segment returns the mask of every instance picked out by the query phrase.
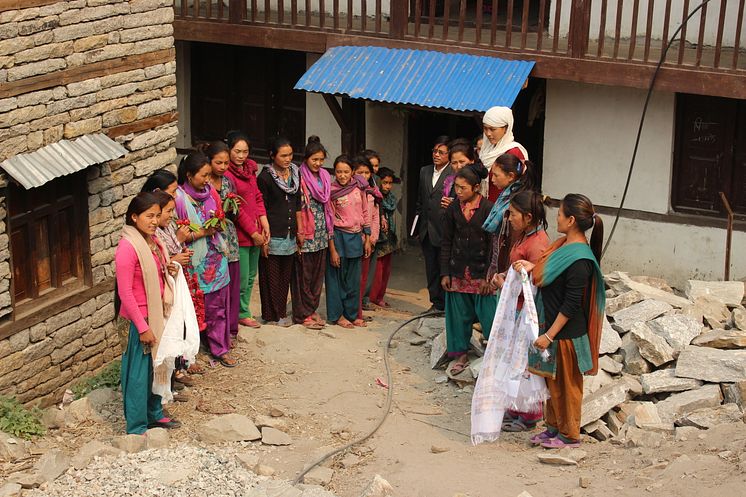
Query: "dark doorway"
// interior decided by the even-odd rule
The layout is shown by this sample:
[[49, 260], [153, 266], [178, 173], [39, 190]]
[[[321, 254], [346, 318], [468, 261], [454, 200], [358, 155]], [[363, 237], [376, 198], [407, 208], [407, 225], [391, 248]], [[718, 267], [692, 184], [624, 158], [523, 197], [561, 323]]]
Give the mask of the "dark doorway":
[[294, 85], [306, 70], [306, 54], [301, 52], [205, 43], [193, 43], [191, 54], [191, 117], [192, 143], [223, 139], [227, 131], [235, 129], [245, 130], [252, 141], [251, 157], [261, 162], [268, 162], [267, 145], [269, 140], [276, 136], [285, 136], [293, 143], [297, 157], [301, 156], [305, 140], [305, 92], [292, 89]]
[[[472, 115], [420, 110], [409, 110], [407, 166], [405, 176], [407, 228], [411, 228], [416, 209], [419, 175], [420, 168], [432, 163], [432, 148], [434, 139], [442, 135], [447, 135], [453, 139], [460, 138], [474, 139], [482, 134], [481, 114]], [[544, 136], [545, 79], [530, 78], [527, 88], [520, 92], [513, 105], [515, 139], [527, 149], [530, 160], [535, 164], [536, 180], [541, 186]]]

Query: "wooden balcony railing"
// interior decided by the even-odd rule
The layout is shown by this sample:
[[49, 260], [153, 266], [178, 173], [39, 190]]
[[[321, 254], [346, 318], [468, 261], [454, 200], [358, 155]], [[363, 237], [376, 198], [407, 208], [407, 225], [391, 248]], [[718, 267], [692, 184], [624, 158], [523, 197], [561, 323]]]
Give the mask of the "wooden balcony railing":
[[[700, 2], [687, 0], [176, 0], [176, 19], [225, 22], [411, 41], [419, 41], [486, 49], [589, 60], [653, 65], [657, 63], [669, 37]], [[683, 29], [679, 38], [668, 53], [665, 66], [700, 71], [746, 74], [746, 55], [742, 38], [745, 20], [745, 0], [711, 0]]]

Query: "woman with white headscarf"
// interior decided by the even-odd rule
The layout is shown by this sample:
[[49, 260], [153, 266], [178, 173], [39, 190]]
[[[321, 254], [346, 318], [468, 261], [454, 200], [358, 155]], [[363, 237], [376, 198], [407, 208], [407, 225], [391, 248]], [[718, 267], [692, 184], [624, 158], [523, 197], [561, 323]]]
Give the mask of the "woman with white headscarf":
[[[479, 157], [483, 165], [490, 171], [497, 158], [504, 153], [509, 153], [516, 156], [521, 162], [528, 159], [528, 153], [524, 147], [514, 139], [513, 130], [514, 119], [511, 108], [495, 106], [490, 108], [483, 117], [483, 143], [479, 153]], [[488, 188], [488, 197], [490, 201], [495, 202], [499, 193], [498, 189], [491, 180], [492, 172], [483, 183], [482, 187], [483, 191]]]

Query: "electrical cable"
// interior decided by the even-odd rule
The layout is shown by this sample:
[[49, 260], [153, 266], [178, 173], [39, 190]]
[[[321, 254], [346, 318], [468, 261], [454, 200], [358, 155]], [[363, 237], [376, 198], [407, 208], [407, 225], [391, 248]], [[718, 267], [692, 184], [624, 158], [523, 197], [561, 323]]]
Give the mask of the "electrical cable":
[[376, 433], [381, 427], [385, 421], [390, 411], [393, 400], [393, 393], [394, 389], [393, 378], [389, 361], [389, 348], [394, 336], [406, 326], [411, 323], [422, 318], [443, 315], [443, 311], [433, 311], [417, 315], [400, 324], [388, 337], [386, 341], [383, 358], [386, 372], [388, 389], [382, 416], [372, 430], [366, 434], [340, 447], [328, 452], [306, 467], [293, 481], [293, 485], [298, 484], [306, 474], [329, 458], [335, 455], [343, 452], [358, 444], [362, 443]]
[[658, 74], [665, 61], [668, 51], [681, 31], [692, 17], [711, 0], [704, 0], [695, 8], [688, 15], [674, 33], [666, 45], [661, 55], [661, 57], [653, 73], [645, 101], [638, 129], [632, 156], [624, 189], [620, 204], [617, 210], [612, 228], [602, 251], [601, 259], [607, 251], [616, 229], [621, 215], [629, 188], [637, 154], [648, 107]]

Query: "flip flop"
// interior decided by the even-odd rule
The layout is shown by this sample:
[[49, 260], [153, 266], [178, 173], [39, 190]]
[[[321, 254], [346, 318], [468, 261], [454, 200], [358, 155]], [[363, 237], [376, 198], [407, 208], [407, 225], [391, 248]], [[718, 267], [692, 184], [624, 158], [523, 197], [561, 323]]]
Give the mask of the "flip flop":
[[341, 327], [347, 329], [353, 329], [354, 327], [353, 323], [344, 318], [341, 318], [334, 323]]
[[204, 367], [196, 363], [194, 363], [189, 365], [187, 369], [187, 373], [190, 374], [200, 375], [205, 373], [205, 371]]
[[553, 432], [549, 430], [546, 430], [530, 438], [530, 443], [534, 445], [540, 445], [548, 441], [552, 440], [558, 436], [558, 432]]
[[225, 367], [230, 368], [236, 367], [238, 363], [238, 361], [232, 357], [231, 357], [229, 353], [226, 353], [218, 359], [221, 364]]
[[324, 326], [319, 323], [311, 318], [312, 317], [308, 317], [301, 323], [305, 328], [313, 330], [318, 330], [323, 329]]
[[450, 372], [452, 376], [456, 376], [460, 374], [469, 367], [469, 362], [463, 363], [458, 362], [451, 367]]
[[535, 424], [527, 424], [520, 419], [516, 419], [502, 425], [502, 430], [508, 432], [520, 432], [529, 431], [534, 430]]
[[352, 324], [357, 327], [367, 327], [366, 321], [363, 319], [356, 319]]
[[574, 441], [565, 439], [561, 435], [554, 438], [550, 439], [540, 444], [542, 448], [553, 449], [572, 448], [576, 448], [581, 446], [580, 440]]

